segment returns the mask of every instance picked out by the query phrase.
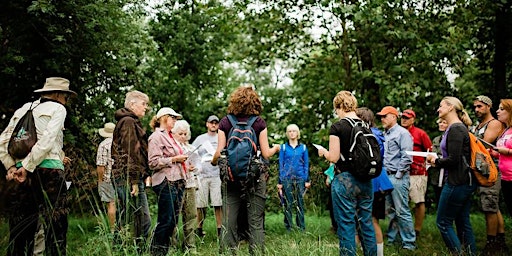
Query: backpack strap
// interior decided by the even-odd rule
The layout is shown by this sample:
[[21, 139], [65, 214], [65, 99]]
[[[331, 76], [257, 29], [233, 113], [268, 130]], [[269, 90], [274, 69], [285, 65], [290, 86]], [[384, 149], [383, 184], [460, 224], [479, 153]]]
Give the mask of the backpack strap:
[[285, 152], [286, 148], [286, 143], [283, 143], [281, 147], [281, 151]]
[[248, 118], [247, 123], [247, 124], [249, 127], [253, 127], [252, 126], [256, 120], [257, 118], [257, 116], [253, 115], [252, 115]]
[[232, 127], [236, 127], [235, 126], [238, 122], [238, 121], [234, 115], [230, 114], [226, 116], [229, 118], [228, 119], [230, 122], [232, 126]]

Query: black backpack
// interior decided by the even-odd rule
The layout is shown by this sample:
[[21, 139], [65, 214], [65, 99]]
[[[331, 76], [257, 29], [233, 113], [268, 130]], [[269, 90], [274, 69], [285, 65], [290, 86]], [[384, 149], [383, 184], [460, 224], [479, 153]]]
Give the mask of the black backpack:
[[[227, 137], [227, 142], [226, 151], [229, 181], [240, 181], [248, 178], [248, 174], [252, 160], [256, 158], [258, 147], [258, 138], [252, 126], [258, 116], [250, 116], [246, 122], [239, 122], [234, 115], [227, 115], [228, 119], [231, 123], [232, 127]], [[252, 174], [255, 176], [258, 174]]]
[[16, 125], [9, 141], [8, 148], [8, 153], [15, 159], [22, 159], [26, 157], [30, 152], [33, 147], [37, 141], [37, 133], [33, 115], [32, 110], [39, 105], [37, 105], [32, 109], [33, 101], [32, 103], [27, 111], [20, 119]]
[[340, 161], [348, 163], [349, 166], [345, 165], [349, 172], [357, 179], [361, 181], [368, 181], [379, 176], [382, 171], [382, 158], [380, 152], [380, 147], [377, 139], [370, 129], [368, 124], [360, 120], [356, 120], [349, 118], [342, 118], [352, 126], [348, 156], [341, 155]]

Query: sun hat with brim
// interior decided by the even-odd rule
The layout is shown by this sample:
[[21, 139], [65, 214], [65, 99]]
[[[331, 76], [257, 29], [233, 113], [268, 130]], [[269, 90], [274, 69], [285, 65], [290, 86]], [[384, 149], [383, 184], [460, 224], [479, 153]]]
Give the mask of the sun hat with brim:
[[115, 128], [115, 124], [110, 122], [108, 123], [106, 123], [103, 128], [98, 129], [100, 136], [107, 138], [109, 138], [113, 136], [113, 133]]
[[181, 119], [182, 115], [175, 112], [172, 108], [167, 107], [163, 107], [165, 108], [162, 108], [158, 111], [156, 116], [158, 119], [165, 115], [168, 115], [178, 117], [176, 118]]
[[52, 92], [62, 92], [69, 93], [75, 96], [77, 95], [77, 93], [69, 89], [69, 84], [70, 84], [69, 80], [64, 78], [58, 77], [49, 77], [51, 78], [47, 78], [45, 83], [42, 89], [39, 89], [34, 91], [35, 93]]

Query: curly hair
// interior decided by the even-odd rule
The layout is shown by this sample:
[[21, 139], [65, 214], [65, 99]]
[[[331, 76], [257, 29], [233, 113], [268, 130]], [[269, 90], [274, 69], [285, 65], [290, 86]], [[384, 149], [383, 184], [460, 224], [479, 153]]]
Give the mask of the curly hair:
[[232, 114], [236, 116], [242, 115], [259, 115], [262, 111], [262, 104], [260, 99], [258, 95], [255, 90], [251, 87], [247, 86], [240, 86], [231, 93], [228, 106], [228, 114]]
[[508, 127], [512, 126], [512, 99], [501, 99], [500, 102], [502, 108], [509, 113], [509, 116], [507, 121], [506, 122], [507, 127]]
[[345, 112], [357, 111], [356, 110], [357, 106], [357, 100], [353, 94], [351, 92], [347, 91], [339, 91], [333, 100], [333, 105], [335, 109], [341, 109]]

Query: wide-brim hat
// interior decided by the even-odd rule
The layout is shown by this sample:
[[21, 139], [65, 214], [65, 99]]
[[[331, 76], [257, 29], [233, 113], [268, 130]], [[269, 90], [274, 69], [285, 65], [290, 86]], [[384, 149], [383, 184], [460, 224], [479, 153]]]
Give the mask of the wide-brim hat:
[[100, 136], [107, 138], [113, 137], [113, 133], [115, 128], [115, 124], [110, 122], [108, 123], [106, 123], [103, 128], [98, 129]]
[[38, 89], [34, 91], [35, 93], [52, 92], [62, 92], [69, 93], [75, 96], [77, 95], [77, 93], [69, 89], [69, 84], [70, 84], [69, 80], [64, 78], [58, 77], [49, 77], [51, 78], [47, 78], [45, 83], [42, 89]]
[[182, 115], [176, 112], [171, 108], [167, 107], [163, 107], [158, 111], [156, 116], [158, 119], [165, 115], [168, 115], [177, 117], [179, 119], [183, 118], [182, 117]]

